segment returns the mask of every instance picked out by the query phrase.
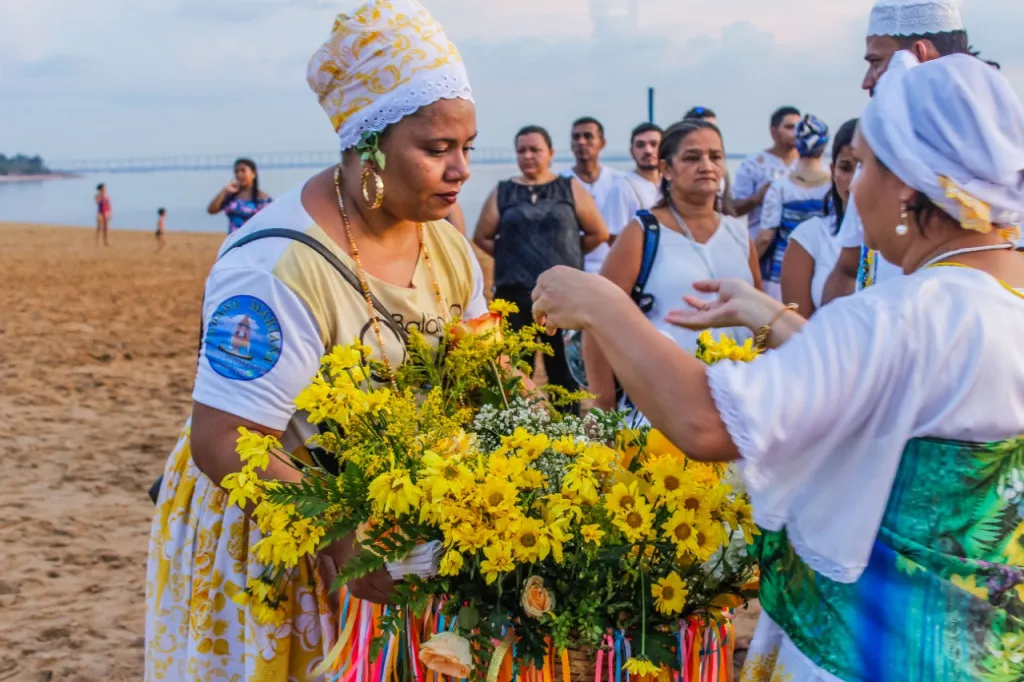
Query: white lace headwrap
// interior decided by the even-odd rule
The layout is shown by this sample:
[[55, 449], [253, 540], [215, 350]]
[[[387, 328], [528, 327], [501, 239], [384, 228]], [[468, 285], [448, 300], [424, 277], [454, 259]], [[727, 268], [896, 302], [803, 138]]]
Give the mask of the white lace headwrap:
[[910, 52], [897, 51], [860, 120], [861, 132], [874, 154], [903, 182], [924, 194], [965, 228], [986, 233], [998, 226], [1018, 226], [1024, 218], [1024, 107], [1007, 79], [1000, 72], [975, 57], [957, 54], [919, 64]]
[[879, 0], [872, 9], [867, 36], [910, 36], [952, 32], [964, 29], [959, 7], [959, 0]]
[[307, 74], [307, 82], [318, 98], [338, 134], [342, 151], [353, 148], [367, 132], [378, 132], [438, 100], [458, 98], [473, 101], [468, 75], [458, 50], [445, 34], [443, 28], [417, 0], [371, 0], [351, 15], [339, 14], [329, 38], [310, 59]]

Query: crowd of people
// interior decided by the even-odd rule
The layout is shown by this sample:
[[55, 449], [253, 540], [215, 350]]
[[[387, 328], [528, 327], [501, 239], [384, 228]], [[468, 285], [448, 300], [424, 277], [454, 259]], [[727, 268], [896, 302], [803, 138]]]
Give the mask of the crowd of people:
[[[520, 174], [498, 184], [485, 202], [473, 240], [495, 258], [495, 293], [521, 305], [517, 326], [536, 321], [554, 335], [548, 378], [568, 388], [585, 382], [601, 407], [629, 406], [696, 460], [737, 461], [763, 535], [752, 548], [761, 565], [762, 615], [743, 680], [1024, 680], [1024, 350], [1012, 341], [1024, 337], [1024, 256], [1014, 251], [1024, 213], [1024, 106], [997, 68], [974, 55], [953, 0], [877, 0], [867, 32], [867, 88], [874, 97], [861, 116], [832, 130], [819, 118], [787, 106], [770, 118], [771, 146], [745, 160], [733, 179], [725, 172], [725, 143], [712, 111], [699, 106], [665, 130], [643, 123], [630, 137], [635, 169], [623, 174], [600, 163], [605, 131], [595, 118], [580, 118], [570, 130], [575, 166], [552, 171], [552, 138], [542, 127], [526, 126], [514, 138]], [[340, 539], [297, 567], [291, 578], [284, 626], [261, 625], [231, 599], [264, 569], [247, 550], [262, 536], [243, 510], [229, 505], [218, 482], [241, 467], [234, 447], [239, 427], [275, 436], [300, 459], [311, 432], [293, 402], [332, 345], [359, 339], [391, 368], [405, 359], [404, 329], [439, 337], [448, 321], [487, 310], [482, 272], [459, 223], [458, 193], [470, 175], [470, 151], [478, 130], [471, 87], [457, 49], [417, 0], [373, 0], [352, 16], [342, 15], [309, 63], [307, 80], [338, 133], [342, 161], [268, 204], [227, 239], [207, 281], [193, 411], [167, 464], [152, 529], [147, 580], [146, 679], [308, 680], [328, 649], [340, 614], [326, 587], [354, 552], [352, 539]], [[765, 352], [754, 362], [704, 365], [690, 355], [698, 331], [715, 326], [752, 341]], [[394, 584], [384, 569], [345, 586], [352, 597], [385, 603]], [[256, 183], [241, 180], [211, 201], [211, 213], [237, 201], [240, 216], [263, 197]], [[246, 357], [230, 351], [239, 308], [249, 309]], [[369, 29], [380, 46], [355, 63], [348, 58]], [[308, 239], [330, 251], [356, 278], [342, 278]], [[272, 460], [266, 476], [294, 481], [301, 474]], [[402, 73], [383, 93], [376, 73]]]

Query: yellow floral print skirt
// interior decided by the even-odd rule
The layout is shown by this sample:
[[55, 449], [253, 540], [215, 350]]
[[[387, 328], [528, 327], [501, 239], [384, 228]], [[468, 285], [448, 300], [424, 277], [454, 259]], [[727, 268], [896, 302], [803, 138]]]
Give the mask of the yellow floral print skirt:
[[299, 563], [287, 589], [291, 615], [280, 627], [258, 624], [231, 598], [243, 590], [249, 578], [260, 576], [263, 568], [247, 550], [263, 537], [239, 508], [227, 506], [227, 493], [198, 470], [191, 458], [190, 425], [186, 427], [167, 463], [150, 538], [146, 590], [145, 681], [296, 682], [317, 679], [312, 674], [332, 645], [336, 626], [324, 584], [312, 563]]

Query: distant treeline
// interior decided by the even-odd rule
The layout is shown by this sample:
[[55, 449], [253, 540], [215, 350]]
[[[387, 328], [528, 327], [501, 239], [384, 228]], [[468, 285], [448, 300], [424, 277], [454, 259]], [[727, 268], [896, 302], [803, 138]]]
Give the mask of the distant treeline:
[[50, 172], [41, 157], [37, 155], [31, 157], [20, 154], [10, 157], [0, 154], [0, 175], [29, 175], [46, 174]]

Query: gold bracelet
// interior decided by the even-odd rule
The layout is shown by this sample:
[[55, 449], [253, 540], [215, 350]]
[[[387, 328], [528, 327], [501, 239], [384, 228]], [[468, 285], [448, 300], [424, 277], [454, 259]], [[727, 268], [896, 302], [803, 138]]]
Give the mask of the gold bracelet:
[[760, 351], [765, 350], [768, 339], [771, 334], [773, 325], [788, 311], [793, 311], [795, 312], [799, 310], [799, 305], [795, 303], [789, 303], [781, 310], [766, 324], [760, 327], [755, 334], [754, 345]]

